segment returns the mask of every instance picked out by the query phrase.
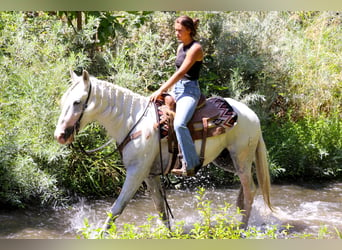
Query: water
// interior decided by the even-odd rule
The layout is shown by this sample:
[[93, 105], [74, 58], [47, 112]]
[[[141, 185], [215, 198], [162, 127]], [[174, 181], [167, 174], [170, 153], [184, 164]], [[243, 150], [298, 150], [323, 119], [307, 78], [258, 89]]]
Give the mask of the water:
[[[262, 228], [268, 225], [275, 225], [279, 227], [289, 224], [293, 226], [291, 233], [309, 233], [317, 235], [322, 226], [327, 226], [330, 232], [335, 232], [335, 227], [342, 233], [342, 183], [336, 183], [323, 187], [301, 187], [294, 185], [272, 185], [271, 201], [276, 210], [272, 213], [264, 204], [261, 195], [256, 196], [249, 224], [258, 228]], [[41, 239], [74, 239], [79, 235], [78, 231], [84, 226], [84, 218], [88, 220], [92, 227], [101, 227], [106, 217], [106, 213], [114, 200], [97, 200], [89, 201], [82, 199], [78, 203], [68, 208], [53, 210], [40, 210], [0, 211], [0, 238], [15, 239], [26, 239], [30, 238]], [[185, 228], [189, 227], [199, 219], [199, 214], [195, 208], [197, 201], [194, 196], [196, 192], [172, 190], [168, 192], [168, 200], [175, 218], [171, 223], [175, 224], [179, 221], [185, 221]], [[153, 204], [149, 196], [140, 195], [131, 201], [117, 222], [118, 226], [128, 223], [137, 225], [146, 223], [149, 215], [156, 216]], [[235, 205], [238, 189], [206, 189], [206, 197], [216, 205], [223, 206], [225, 201]]]

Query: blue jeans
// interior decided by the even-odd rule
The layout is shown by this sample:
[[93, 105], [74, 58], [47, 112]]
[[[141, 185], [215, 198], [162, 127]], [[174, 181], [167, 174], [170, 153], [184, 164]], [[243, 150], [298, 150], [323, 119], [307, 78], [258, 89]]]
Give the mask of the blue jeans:
[[181, 151], [183, 155], [183, 159], [186, 163], [187, 169], [191, 169], [200, 164], [200, 160], [197, 154], [194, 143], [187, 125], [193, 115], [199, 100], [201, 94], [197, 80], [190, 80], [182, 79], [176, 83], [174, 90], [174, 94], [176, 101], [176, 113], [174, 121], [174, 127], [176, 135]]

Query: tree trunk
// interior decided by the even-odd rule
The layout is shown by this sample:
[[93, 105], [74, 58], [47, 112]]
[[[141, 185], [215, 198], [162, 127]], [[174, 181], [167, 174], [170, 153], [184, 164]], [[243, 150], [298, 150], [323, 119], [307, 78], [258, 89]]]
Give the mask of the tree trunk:
[[82, 13], [81, 11], [77, 11], [76, 13], [77, 21], [77, 30], [80, 31], [82, 30]]

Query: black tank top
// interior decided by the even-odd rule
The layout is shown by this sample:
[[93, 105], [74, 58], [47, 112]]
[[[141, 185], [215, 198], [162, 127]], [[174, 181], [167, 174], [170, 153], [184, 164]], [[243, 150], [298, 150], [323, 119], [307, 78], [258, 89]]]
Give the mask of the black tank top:
[[[198, 80], [199, 78], [200, 69], [202, 64], [202, 61], [196, 61], [193, 65], [184, 76], [185, 79], [192, 80]], [[182, 64], [185, 59], [186, 55], [187, 52], [196, 41], [192, 41], [191, 43], [185, 46], [182, 46], [178, 52], [175, 63], [176, 65], [176, 69], [178, 70]]]

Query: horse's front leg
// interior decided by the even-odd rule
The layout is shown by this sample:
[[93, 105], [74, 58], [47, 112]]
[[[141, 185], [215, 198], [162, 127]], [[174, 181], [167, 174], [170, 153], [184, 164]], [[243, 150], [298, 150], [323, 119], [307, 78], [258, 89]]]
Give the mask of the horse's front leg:
[[166, 227], [171, 228], [170, 223], [169, 216], [166, 209], [166, 206], [164, 198], [166, 194], [165, 195], [165, 190], [162, 189], [162, 186], [160, 176], [149, 176], [149, 177], [145, 179], [145, 183], [146, 183], [151, 194], [151, 196], [155, 206], [155, 208], [159, 214], [163, 222]]
[[111, 222], [114, 222], [117, 217], [121, 214], [140, 186], [145, 178], [147, 177], [150, 169], [146, 164], [142, 165], [137, 164], [136, 166], [128, 166], [126, 174], [126, 178], [121, 191], [117, 199], [114, 203], [110, 210], [110, 214], [106, 220], [104, 226], [105, 230], [109, 229]]

